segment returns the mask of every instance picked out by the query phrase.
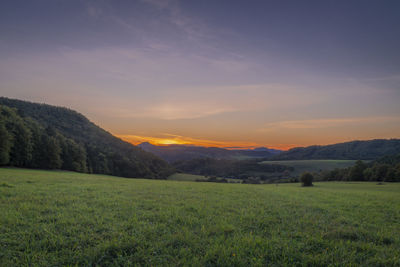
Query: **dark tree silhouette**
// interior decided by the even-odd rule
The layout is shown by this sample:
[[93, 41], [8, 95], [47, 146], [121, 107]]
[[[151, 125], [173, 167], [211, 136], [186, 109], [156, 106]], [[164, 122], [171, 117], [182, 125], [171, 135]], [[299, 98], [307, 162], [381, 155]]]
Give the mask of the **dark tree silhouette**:
[[314, 178], [312, 174], [308, 172], [306, 172], [301, 175], [300, 180], [302, 182], [302, 186], [313, 186], [313, 182]]

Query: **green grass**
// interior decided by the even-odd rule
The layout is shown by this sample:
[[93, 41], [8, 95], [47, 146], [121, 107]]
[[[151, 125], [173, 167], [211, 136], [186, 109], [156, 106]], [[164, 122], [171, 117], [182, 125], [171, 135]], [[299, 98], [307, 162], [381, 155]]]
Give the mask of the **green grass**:
[[285, 160], [281, 161], [264, 161], [260, 164], [277, 164], [289, 166], [294, 167], [294, 172], [291, 174], [299, 175], [306, 171], [311, 172], [317, 172], [327, 170], [332, 170], [336, 168], [346, 168], [354, 165], [357, 160]]
[[[200, 175], [196, 175], [184, 173], [175, 173], [167, 178], [167, 180], [180, 181], [197, 181], [202, 180], [206, 181], [208, 178], [204, 176]], [[235, 183], [239, 183], [243, 180], [239, 179], [225, 178], [228, 182]], [[224, 179], [220, 177], [219, 177], [216, 179]]]
[[167, 178], [168, 180], [183, 181], [192, 181], [201, 180], [205, 180], [207, 179], [206, 177], [201, 175], [197, 175], [182, 173], [175, 173]]
[[358, 266], [400, 266], [400, 184], [352, 183], [317, 183], [313, 188], [303, 188], [296, 184], [262, 185], [227, 184], [163, 181], [121, 178], [65, 172], [10, 169], [0, 169], [0, 266], [41, 266], [88, 265], [203, 266]]

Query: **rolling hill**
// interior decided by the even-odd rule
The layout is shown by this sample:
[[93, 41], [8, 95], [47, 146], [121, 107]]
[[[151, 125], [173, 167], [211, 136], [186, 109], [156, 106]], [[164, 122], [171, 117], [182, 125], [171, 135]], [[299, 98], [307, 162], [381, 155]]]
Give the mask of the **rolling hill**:
[[171, 163], [178, 161], [195, 159], [200, 158], [227, 159], [237, 159], [260, 158], [269, 158], [281, 152], [280, 150], [270, 149], [264, 147], [260, 148], [251, 149], [247, 149], [239, 150], [241, 149], [230, 150], [222, 148], [212, 147], [207, 147], [187, 145], [168, 145], [158, 146], [145, 142], [138, 145], [141, 148], [146, 151], [150, 152]]
[[0, 144], [0, 165], [48, 169], [62, 169], [93, 173], [113, 175], [127, 177], [164, 178], [173, 172], [169, 164], [156, 156], [118, 138], [94, 124], [81, 114], [75, 111], [66, 108], [11, 99], [0, 97], [0, 136], [4, 135]]
[[361, 159], [362, 160], [373, 160], [388, 155], [392, 155], [400, 153], [400, 139], [374, 139], [376, 140], [360, 141], [354, 141], [323, 146], [314, 146], [294, 148], [274, 156], [271, 160], [314, 160], [318, 159], [355, 160]]

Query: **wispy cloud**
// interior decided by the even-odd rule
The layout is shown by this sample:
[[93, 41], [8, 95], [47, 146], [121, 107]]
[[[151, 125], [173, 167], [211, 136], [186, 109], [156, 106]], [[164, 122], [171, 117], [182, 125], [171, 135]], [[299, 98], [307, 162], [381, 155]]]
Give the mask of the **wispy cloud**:
[[161, 10], [166, 11], [167, 20], [173, 25], [174, 25], [181, 31], [185, 34], [187, 39], [194, 41], [198, 41], [211, 36], [211, 32], [210, 28], [205, 25], [202, 21], [196, 20], [192, 17], [186, 15], [180, 7], [179, 1], [175, 0], [142, 0], [142, 1], [151, 5], [156, 8]]
[[97, 18], [102, 15], [103, 11], [103, 9], [98, 6], [97, 6], [92, 3], [88, 3], [86, 7], [87, 12], [90, 17]]
[[[13, 79], [13, 83], [34, 90], [38, 87], [46, 97], [54, 96], [58, 98], [62, 94], [69, 99], [77, 98], [79, 102], [80, 96], [71, 92], [83, 92], [90, 97], [92, 111], [100, 114], [117, 118], [151, 118], [167, 120], [193, 119], [214, 116], [220, 114], [243, 111], [248, 112], [256, 111], [265, 112], [286, 107], [292, 108], [310, 105], [326, 97], [324, 93], [303, 87], [277, 83], [245, 84], [243, 80], [240, 84], [222, 85], [225, 79], [235, 79], [250, 72], [251, 68], [248, 63], [229, 59], [225, 60], [219, 59], [209, 61], [203, 57], [178, 55], [173, 53], [155, 52], [149, 52], [144, 49], [127, 49], [111, 47], [86, 50], [80, 49], [62, 48], [57, 55], [40, 55], [30, 58], [13, 59], [4, 63], [8, 65], [5, 73], [9, 72], [6, 80]], [[22, 81], [16, 71], [29, 74]]]
[[182, 88], [174, 88], [161, 92], [154, 98], [145, 102], [133, 104], [134, 99], [127, 102], [120, 100], [118, 107], [113, 107], [109, 110], [104, 107], [100, 107], [98, 112], [102, 112], [112, 114], [117, 118], [149, 118], [165, 120], [175, 120], [204, 118], [221, 114], [237, 112], [268, 112], [287, 107], [292, 108], [306, 106], [321, 100], [322, 96], [315, 93], [313, 97], [307, 95], [299, 96], [295, 94], [298, 88], [276, 84], [267, 84], [253, 85], [230, 86], [209, 86]]
[[336, 118], [317, 119], [305, 120], [296, 120], [284, 121], [268, 123], [262, 129], [258, 130], [264, 132], [285, 130], [308, 129], [332, 128], [350, 125], [355, 125], [373, 123], [396, 122], [400, 122], [400, 117], [388, 116], [382, 116], [380, 117], [370, 117]]
[[205, 102], [204, 105], [194, 105], [196, 106], [191, 105], [179, 104], [175, 105], [165, 104], [151, 108], [146, 112], [140, 115], [142, 117], [151, 117], [168, 120], [191, 119], [201, 118], [219, 114], [229, 112], [233, 112], [239, 109], [229, 108], [213, 107], [211, 106], [207, 108]]

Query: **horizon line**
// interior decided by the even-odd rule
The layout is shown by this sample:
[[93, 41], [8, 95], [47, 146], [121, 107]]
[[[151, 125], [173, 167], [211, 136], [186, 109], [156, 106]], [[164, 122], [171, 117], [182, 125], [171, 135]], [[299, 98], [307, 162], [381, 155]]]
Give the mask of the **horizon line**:
[[365, 141], [382, 140], [395, 140], [400, 138], [384, 138], [362, 139], [354, 139], [347, 141], [340, 141], [333, 143], [320, 144], [302, 145], [297, 145], [293, 144], [287, 145], [264, 145], [255, 143], [237, 142], [226, 142], [206, 140], [199, 140], [199, 142], [193, 141], [197, 139], [187, 138], [191, 140], [180, 140], [181, 136], [177, 136], [173, 139], [169, 138], [152, 137], [148, 137], [133, 135], [113, 134], [117, 137], [133, 145], [137, 146], [143, 143], [148, 143], [155, 146], [167, 147], [170, 146], [189, 146], [211, 148], [220, 148], [230, 150], [244, 150], [260, 148], [276, 149], [277, 150], [287, 151], [294, 148], [302, 148], [314, 146], [326, 146], [345, 143], [352, 142], [361, 142]]

